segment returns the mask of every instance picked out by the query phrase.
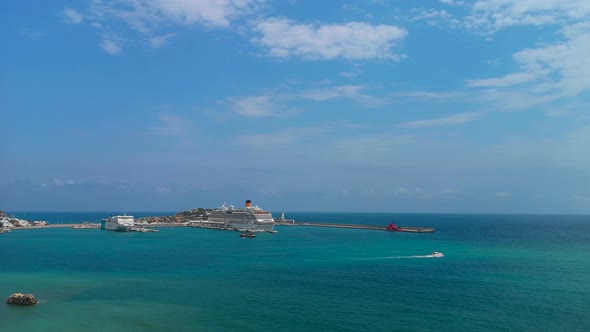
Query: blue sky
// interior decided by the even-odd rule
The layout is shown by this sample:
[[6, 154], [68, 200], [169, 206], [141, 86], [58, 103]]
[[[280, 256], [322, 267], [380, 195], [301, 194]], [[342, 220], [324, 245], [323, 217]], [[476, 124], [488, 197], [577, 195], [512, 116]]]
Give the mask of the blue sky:
[[272, 211], [479, 212], [508, 213], [590, 213], [590, 3], [586, 0], [474, 0], [390, 1], [138, 0], [22, 1], [0, 3], [0, 34], [3, 40], [0, 58], [0, 188], [0, 210], [123, 211], [172, 211], [220, 205], [224, 201], [240, 206], [246, 198]]

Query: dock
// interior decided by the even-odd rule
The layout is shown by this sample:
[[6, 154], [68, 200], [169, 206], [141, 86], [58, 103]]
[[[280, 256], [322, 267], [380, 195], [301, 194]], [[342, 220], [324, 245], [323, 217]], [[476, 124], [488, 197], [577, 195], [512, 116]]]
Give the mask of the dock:
[[[373, 230], [386, 231], [390, 231], [387, 226], [371, 225], [348, 224], [334, 223], [307, 222], [294, 221], [291, 223], [276, 223], [275, 226], [303, 226], [318, 227], [337, 228], [358, 229]], [[397, 232], [422, 233], [431, 233], [435, 232], [435, 228], [427, 227], [405, 227], [399, 226]]]

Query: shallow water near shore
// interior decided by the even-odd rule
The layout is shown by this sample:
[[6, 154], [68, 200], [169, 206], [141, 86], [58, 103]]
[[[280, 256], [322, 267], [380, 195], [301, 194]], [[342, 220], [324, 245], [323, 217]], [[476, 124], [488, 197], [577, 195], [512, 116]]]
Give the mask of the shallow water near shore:
[[[259, 234], [256, 239], [243, 239], [235, 232], [188, 228], [162, 228], [160, 233], [117, 233], [98, 230], [52, 229], [14, 231], [0, 236], [0, 295], [6, 298], [14, 292], [33, 292], [42, 304], [32, 307], [0, 306], [0, 331], [15, 329], [22, 331], [247, 331], [270, 330], [301, 331], [386, 331], [397, 330], [430, 331], [449, 330], [590, 331], [590, 255], [590, 216], [457, 215], [404, 214], [396, 216], [397, 225], [436, 227], [438, 232], [430, 234], [393, 233], [380, 231], [286, 226], [277, 227], [278, 234]], [[391, 221], [391, 214], [371, 214], [291, 213], [286, 216], [302, 221], [337, 222], [385, 225]], [[69, 216], [74, 222], [94, 221], [90, 215]], [[443, 258], [424, 257], [435, 251], [445, 252]], [[47, 213], [45, 220], [62, 218]]]

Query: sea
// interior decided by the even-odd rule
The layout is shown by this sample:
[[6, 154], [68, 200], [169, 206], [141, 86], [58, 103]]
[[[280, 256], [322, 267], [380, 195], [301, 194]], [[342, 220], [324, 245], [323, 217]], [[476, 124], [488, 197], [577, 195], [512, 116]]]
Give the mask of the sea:
[[[393, 220], [397, 225], [435, 227], [436, 233], [417, 234], [354, 229], [341, 229], [298, 226], [277, 226], [278, 234], [263, 233], [252, 239], [241, 238], [237, 232], [191, 228], [161, 228], [159, 233], [119, 233], [93, 229], [62, 228], [14, 231], [0, 235], [0, 301], [15, 292], [33, 293], [41, 302], [34, 307], [18, 307], [0, 304], [0, 331], [380, 331], [590, 331], [590, 216], [551, 215], [333, 213], [286, 213], [286, 217], [300, 221], [387, 225]], [[96, 222], [109, 215], [104, 213], [40, 213], [10, 212], [18, 217], [60, 223]], [[172, 214], [134, 212], [135, 217]], [[443, 258], [431, 257], [433, 251], [444, 252]]]

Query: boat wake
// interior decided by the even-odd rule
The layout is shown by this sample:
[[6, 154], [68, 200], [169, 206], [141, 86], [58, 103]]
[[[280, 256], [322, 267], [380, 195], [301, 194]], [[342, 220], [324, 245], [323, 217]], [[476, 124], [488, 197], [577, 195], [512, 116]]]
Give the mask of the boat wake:
[[374, 260], [395, 259], [409, 259], [430, 258], [437, 258], [444, 257], [444, 254], [437, 252], [434, 253], [429, 255], [419, 255], [399, 256], [386, 256], [380, 257], [364, 258], [360, 258], [358, 259], [365, 260]]
[[409, 256], [389, 256], [379, 257], [365, 258], [361, 258], [359, 259], [366, 260], [376, 260], [395, 259], [403, 259], [422, 258], [435, 258], [435, 256], [433, 255], [413, 255]]

